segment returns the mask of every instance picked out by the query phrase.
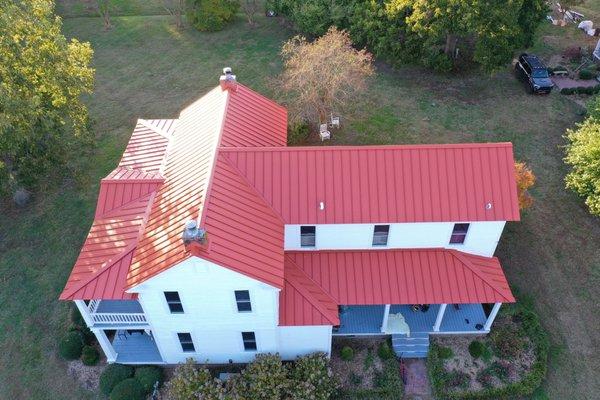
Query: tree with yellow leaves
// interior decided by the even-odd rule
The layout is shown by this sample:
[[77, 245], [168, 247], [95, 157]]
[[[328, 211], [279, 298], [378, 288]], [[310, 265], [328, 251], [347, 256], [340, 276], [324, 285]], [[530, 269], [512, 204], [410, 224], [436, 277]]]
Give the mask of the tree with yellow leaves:
[[533, 203], [533, 197], [529, 194], [528, 189], [534, 185], [536, 178], [532, 170], [523, 162], [515, 162], [515, 172], [517, 183], [518, 199], [519, 207], [521, 210], [529, 208]]

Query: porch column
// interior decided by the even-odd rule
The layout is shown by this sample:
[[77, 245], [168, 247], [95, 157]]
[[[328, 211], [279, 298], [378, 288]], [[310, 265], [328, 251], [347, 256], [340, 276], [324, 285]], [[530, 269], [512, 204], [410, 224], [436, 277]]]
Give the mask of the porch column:
[[386, 304], [385, 306], [383, 319], [381, 328], [381, 332], [385, 332], [388, 324], [389, 313], [390, 309], [390, 304]]
[[492, 324], [494, 320], [497, 315], [499, 310], [502, 303], [495, 303], [495, 304], [492, 309], [490, 314], [487, 319], [484, 326], [484, 330], [489, 332]]
[[440, 328], [447, 305], [446, 303], [442, 304], [441, 304], [439, 309], [437, 315], [435, 323], [433, 327], [434, 332], [439, 332]]
[[74, 300], [74, 302], [78, 309], [82, 317], [86, 323], [88, 327], [92, 327], [94, 323], [91, 316], [88, 308], [84, 300]]
[[107, 363], [114, 363], [116, 359], [117, 355], [110, 341], [102, 329], [92, 329], [97, 339], [107, 358]]

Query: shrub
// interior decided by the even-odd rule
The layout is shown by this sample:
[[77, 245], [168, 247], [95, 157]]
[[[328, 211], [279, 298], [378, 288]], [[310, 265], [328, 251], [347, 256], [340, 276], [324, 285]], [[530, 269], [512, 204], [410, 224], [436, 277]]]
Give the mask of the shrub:
[[512, 367], [511, 363], [505, 360], [500, 360], [494, 362], [489, 368], [493, 375], [505, 383], [508, 379], [512, 371]]
[[278, 354], [259, 354], [252, 363], [248, 364], [241, 374], [236, 383], [238, 384], [236, 389], [241, 391], [246, 398], [255, 399], [277, 399], [282, 398], [289, 388], [289, 381], [287, 375], [287, 370]]
[[288, 145], [298, 145], [305, 144], [309, 137], [310, 132], [310, 128], [308, 124], [304, 122], [305, 123], [293, 123], [288, 126], [288, 137], [287, 139]]
[[317, 353], [301, 357], [296, 361], [290, 373], [290, 377], [293, 383], [290, 386], [290, 399], [302, 400], [311, 398], [327, 400], [335, 393], [337, 386], [332, 374], [329, 371], [327, 355], [323, 353]]
[[97, 349], [95, 347], [87, 345], [83, 347], [81, 357], [81, 361], [82, 361], [84, 365], [92, 366], [97, 364], [99, 360], [99, 353]]
[[345, 361], [351, 361], [354, 357], [354, 351], [351, 347], [347, 346], [344, 346], [340, 352], [340, 358]]
[[374, 383], [376, 387], [383, 390], [387, 393], [392, 394], [399, 394], [403, 392], [403, 383], [399, 372], [399, 368], [397, 360], [393, 358], [384, 361], [384, 365], [382, 371], [376, 371], [374, 379]]
[[188, 359], [185, 363], [180, 365], [175, 369], [173, 377], [166, 385], [169, 399], [178, 400], [186, 400], [199, 398], [202, 399], [219, 399], [225, 396], [225, 390], [222, 384], [218, 379], [214, 379], [206, 368], [197, 368], [193, 359]]
[[479, 371], [476, 378], [478, 382], [482, 383], [481, 384], [484, 388], [488, 388], [493, 386], [494, 378], [494, 376], [492, 372], [489, 368], [482, 369], [484, 370]]
[[116, 385], [111, 392], [109, 398], [111, 400], [146, 400], [146, 394], [142, 386], [138, 380], [134, 378], [127, 378]]
[[525, 346], [525, 341], [522, 334], [516, 326], [511, 324], [499, 324], [490, 334], [490, 338], [494, 351], [499, 358], [513, 358], [523, 350]]
[[377, 352], [378, 356], [383, 360], [387, 360], [391, 359], [395, 357], [395, 354], [392, 348], [387, 340], [386, 340], [379, 345]]
[[78, 359], [81, 355], [84, 344], [83, 337], [79, 331], [71, 331], [64, 335], [59, 344], [58, 350], [61, 357], [67, 360], [71, 360]]
[[99, 380], [99, 385], [101, 392], [107, 396], [110, 395], [113, 389], [116, 385], [124, 380], [133, 376], [134, 371], [132, 367], [120, 364], [109, 364], [102, 373]]
[[468, 348], [470, 355], [474, 358], [479, 358], [484, 354], [485, 350], [485, 344], [479, 341], [475, 340], [470, 343]]
[[579, 78], [583, 80], [590, 80], [595, 78], [596, 76], [596, 72], [589, 69], [581, 69], [579, 73]]
[[215, 31], [222, 30], [227, 22], [231, 21], [235, 15], [240, 5], [238, 1], [232, 0], [190, 0], [188, 11], [188, 19], [191, 25], [201, 31]]
[[567, 88], [562, 88], [560, 91], [560, 93], [566, 95], [570, 95], [574, 94], [576, 90], [575, 89], [577, 88], [573, 88], [565, 87]]
[[144, 366], [138, 367], [135, 371], [134, 376], [140, 383], [142, 387], [146, 393], [151, 393], [153, 389], [156, 382], [158, 381], [160, 386], [164, 380], [163, 376], [163, 372], [162, 368], [155, 366]]
[[439, 358], [445, 360], [443, 359], [448, 359], [453, 357], [454, 355], [453, 351], [451, 348], [447, 347], [440, 347], [439, 350]]

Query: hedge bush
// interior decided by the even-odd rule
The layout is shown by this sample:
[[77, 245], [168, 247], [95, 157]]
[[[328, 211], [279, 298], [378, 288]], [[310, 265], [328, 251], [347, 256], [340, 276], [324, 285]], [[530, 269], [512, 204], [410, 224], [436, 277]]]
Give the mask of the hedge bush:
[[392, 348], [387, 340], [386, 340], [379, 345], [377, 352], [378, 356], [383, 360], [387, 360], [391, 359], [395, 357], [395, 354]]
[[310, 133], [310, 126], [306, 123], [296, 123], [288, 125], [288, 134], [287, 141], [288, 145], [298, 145], [305, 144], [308, 140]]
[[483, 354], [485, 351], [486, 345], [482, 342], [477, 340], [474, 340], [469, 344], [468, 348], [470, 355], [474, 358], [480, 358]]
[[560, 93], [565, 95], [580, 94], [585, 94], [592, 95], [598, 93], [600, 93], [600, 85], [595, 85], [597, 86], [587, 87], [581, 87], [565, 88], [561, 89]]
[[74, 330], [76, 331], [71, 331], [65, 334], [60, 341], [58, 349], [61, 357], [67, 360], [73, 360], [77, 359], [81, 356], [84, 343], [82, 334], [78, 331]]
[[146, 400], [146, 393], [138, 380], [134, 378], [127, 378], [116, 385], [111, 392], [109, 398], [111, 400]]
[[354, 357], [354, 351], [351, 347], [347, 346], [346, 346], [342, 348], [340, 352], [340, 358], [345, 361], [351, 361]]
[[326, 353], [316, 353], [298, 358], [291, 369], [290, 378], [293, 382], [289, 388], [289, 394], [286, 398], [297, 400], [314, 399], [325, 400], [330, 398], [337, 390], [337, 384], [332, 374], [329, 369], [329, 361]]
[[583, 80], [590, 80], [595, 78], [597, 74], [594, 70], [588, 69], [581, 69], [579, 73], [579, 78]]
[[439, 350], [439, 357], [443, 360], [451, 358], [454, 356], [454, 353], [452, 349], [448, 347], [440, 347]]
[[530, 371], [519, 381], [495, 388], [488, 388], [478, 391], [457, 392], [448, 389], [448, 377], [439, 354], [440, 346], [435, 344], [431, 345], [427, 361], [429, 375], [431, 384], [436, 397], [451, 400], [476, 399], [496, 399], [529, 396], [539, 388], [546, 375], [549, 344], [547, 333], [543, 330], [538, 317], [531, 309], [529, 304], [521, 299], [519, 303], [512, 305], [506, 305], [501, 312], [505, 315], [509, 315], [520, 322], [523, 331], [533, 344], [536, 359], [531, 367]]
[[110, 395], [113, 389], [118, 384], [128, 378], [132, 378], [134, 371], [132, 367], [121, 364], [109, 364], [102, 373], [99, 380], [99, 385], [101, 392], [107, 396]]
[[153, 390], [155, 384], [158, 380], [160, 386], [164, 382], [163, 369], [156, 366], [143, 366], [139, 367], [135, 370], [134, 376], [139, 382], [146, 393], [151, 393]]
[[92, 366], [97, 364], [99, 360], [99, 353], [97, 349], [95, 347], [87, 345], [83, 347], [81, 357], [81, 361], [82, 361], [84, 365]]
[[252, 399], [280, 399], [288, 391], [289, 387], [288, 371], [278, 354], [258, 354], [253, 362], [246, 366], [236, 383], [237, 388], [243, 396]]
[[190, 358], [185, 363], [180, 365], [175, 369], [173, 377], [166, 385], [169, 399], [176, 400], [186, 400], [199, 398], [202, 399], [219, 399], [223, 398], [225, 394], [225, 390], [221, 382], [217, 379], [213, 378], [208, 370], [204, 367], [199, 367], [195, 365], [195, 361]]
[[218, 31], [223, 29], [226, 24], [233, 19], [240, 6], [239, 1], [233, 0], [190, 0], [187, 15], [190, 24], [200, 31]]

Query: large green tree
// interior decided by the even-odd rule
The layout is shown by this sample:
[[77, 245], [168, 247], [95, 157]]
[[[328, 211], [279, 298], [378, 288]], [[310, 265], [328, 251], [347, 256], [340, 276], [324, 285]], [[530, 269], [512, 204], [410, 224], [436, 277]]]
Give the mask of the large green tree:
[[586, 200], [584, 201], [592, 214], [600, 216], [600, 96], [597, 96], [594, 102], [590, 102], [590, 116], [575, 129], [567, 131], [566, 137], [569, 143], [566, 148], [566, 154], [565, 161], [573, 167], [566, 177], [566, 186], [574, 191]]
[[81, 94], [92, 92], [94, 70], [89, 67], [92, 56], [92, 49], [88, 43], [82, 43], [74, 39], [69, 41], [61, 34], [61, 19], [54, 14], [54, 3], [49, 0], [0, 0], [0, 191], [5, 193], [18, 187], [33, 188], [39, 180], [59, 167], [68, 164], [69, 156], [77, 157], [84, 145], [91, 143], [91, 134], [87, 128], [88, 118], [87, 110], [80, 98]]

